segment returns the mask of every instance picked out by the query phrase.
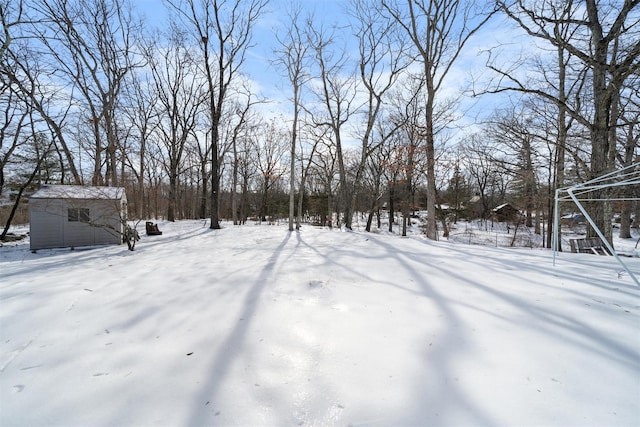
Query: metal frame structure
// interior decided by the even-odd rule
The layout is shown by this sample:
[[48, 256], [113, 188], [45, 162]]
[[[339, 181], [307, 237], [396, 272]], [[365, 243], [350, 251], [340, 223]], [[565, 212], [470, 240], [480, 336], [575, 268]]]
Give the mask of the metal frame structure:
[[640, 287], [640, 282], [634, 273], [631, 271], [604, 236], [602, 232], [597, 226], [581, 202], [590, 201], [619, 201], [640, 200], [640, 198], [634, 197], [606, 198], [598, 198], [590, 197], [588, 194], [601, 189], [626, 186], [631, 185], [640, 185], [640, 161], [624, 168], [606, 174], [588, 181], [569, 187], [557, 189], [555, 193], [554, 215], [553, 252], [553, 263], [554, 265], [559, 246], [559, 202], [564, 201], [573, 201], [595, 231], [609, 251], [634, 281], [636, 285]]

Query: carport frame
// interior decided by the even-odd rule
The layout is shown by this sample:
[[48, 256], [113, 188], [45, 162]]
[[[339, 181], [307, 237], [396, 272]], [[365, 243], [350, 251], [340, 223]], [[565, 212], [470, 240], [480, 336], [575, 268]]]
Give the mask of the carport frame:
[[559, 249], [559, 237], [560, 233], [559, 224], [559, 203], [562, 201], [573, 201], [595, 231], [609, 251], [623, 268], [629, 275], [638, 287], [640, 287], [640, 282], [636, 276], [624, 262], [604, 236], [601, 230], [597, 226], [581, 202], [590, 201], [635, 201], [640, 200], [638, 197], [600, 198], [589, 197], [588, 194], [594, 191], [604, 189], [632, 185], [640, 185], [640, 162], [638, 162], [618, 170], [603, 175], [594, 179], [580, 183], [570, 187], [560, 188], [555, 191], [554, 212], [554, 230], [552, 243], [553, 251], [553, 265], [555, 266], [556, 259]]

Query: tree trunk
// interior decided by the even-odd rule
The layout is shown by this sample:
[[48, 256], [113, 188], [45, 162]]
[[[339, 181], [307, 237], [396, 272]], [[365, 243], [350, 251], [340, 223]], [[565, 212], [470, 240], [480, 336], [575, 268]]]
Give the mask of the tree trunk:
[[4, 241], [8, 232], [9, 228], [10, 228], [14, 217], [20, 202], [24, 190], [28, 184], [32, 180], [29, 180], [27, 184], [20, 187], [14, 203], [7, 219], [5, 223], [4, 229], [0, 235], [0, 242]]
[[[289, 198], [289, 231], [294, 231], [295, 193], [295, 158], [296, 150], [297, 132], [298, 110], [297, 99], [298, 101], [298, 86], [294, 82], [294, 114], [292, 126], [290, 153], [290, 175]], [[297, 222], [296, 230], [300, 228], [299, 220]], [[302, 190], [299, 197], [302, 198]], [[302, 182], [301, 187], [302, 189]]]
[[377, 179], [374, 189], [372, 201], [367, 219], [365, 231], [370, 232], [371, 228], [373, 217], [377, 211], [379, 214], [379, 203], [381, 199], [378, 195], [380, 190], [380, 181], [381, 180]]
[[[622, 238], [631, 238], [631, 217], [635, 201], [629, 200], [623, 200], [621, 207], [621, 217], [619, 237]], [[627, 167], [633, 165], [637, 142], [637, 138], [634, 133], [636, 123], [632, 122], [627, 124], [628, 128], [626, 139], [624, 155], [623, 166]], [[633, 186], [626, 186], [620, 190], [624, 199], [633, 199], [636, 190]]]
[[394, 201], [395, 197], [395, 190], [394, 185], [390, 185], [389, 188], [389, 195], [388, 224], [388, 230], [389, 232], [393, 232], [393, 226], [395, 213], [394, 209], [395, 209]]
[[202, 181], [202, 185], [200, 197], [199, 216], [200, 220], [206, 218], [206, 210], [208, 190], [207, 163], [206, 158], [201, 162], [200, 169], [201, 177]]
[[238, 162], [237, 143], [236, 139], [238, 138], [234, 137], [232, 143], [233, 153], [233, 157], [231, 193], [231, 201], [232, 219], [233, 225], [239, 225], [238, 215], [237, 200], [238, 171]]
[[177, 179], [173, 172], [169, 178], [169, 192], [168, 199], [167, 220], [173, 222], [176, 220], [175, 214], [176, 207], [177, 187]]
[[631, 238], [631, 211], [632, 201], [626, 200], [621, 202], [621, 210], [620, 227], [619, 238], [625, 238], [623, 239]]
[[365, 231], [370, 232], [374, 215], [375, 215], [375, 211], [372, 209], [371, 209], [368, 214], [367, 219]]
[[50, 143], [43, 152], [41, 156], [37, 160], [36, 166], [25, 183], [20, 186], [15, 202], [12, 208], [3, 230], [0, 236], [0, 241], [4, 241], [12, 222], [20, 202], [22, 195], [24, 191], [31, 183], [37, 175], [46, 156], [51, 147], [52, 143]]
[[[606, 50], [596, 43], [594, 55], [596, 59], [593, 69], [594, 122], [591, 131], [592, 150], [591, 155], [591, 179], [596, 178], [610, 171], [609, 160], [610, 143], [609, 138], [609, 113], [611, 105], [611, 97], [607, 94], [606, 79]], [[595, 224], [600, 230], [608, 241], [612, 244], [611, 209], [611, 202], [606, 200], [610, 194], [608, 189], [600, 189], [593, 192], [593, 198], [599, 201], [589, 202], [588, 206], [590, 214]], [[588, 227], [587, 237], [593, 237], [597, 235], [593, 229]], [[593, 39], [598, 36], [595, 32]]]
[[[554, 183], [551, 195], [555, 200], [555, 190], [564, 187], [565, 153], [568, 133], [567, 118], [567, 110], [566, 103], [567, 99], [566, 88], [566, 73], [565, 50], [560, 45], [557, 49], [557, 57], [559, 77], [558, 98], [558, 138], [556, 146], [554, 176]], [[556, 231], [553, 224], [552, 218], [555, 218], [555, 204], [553, 200], [550, 203], [547, 239], [547, 247], [551, 248], [553, 234], [557, 233], [557, 237], [558, 251], [562, 251], [561, 227]]]
[[432, 240], [438, 240], [436, 219], [436, 190], [435, 167], [435, 152], [433, 128], [433, 100], [435, 93], [428, 89], [429, 92], [426, 107], [426, 150], [427, 172], [427, 187], [426, 191], [427, 201], [427, 216], [426, 237]]
[[406, 209], [403, 209], [402, 216], [402, 237], [406, 237], [407, 235], [407, 226], [409, 219], [409, 214], [408, 214]]

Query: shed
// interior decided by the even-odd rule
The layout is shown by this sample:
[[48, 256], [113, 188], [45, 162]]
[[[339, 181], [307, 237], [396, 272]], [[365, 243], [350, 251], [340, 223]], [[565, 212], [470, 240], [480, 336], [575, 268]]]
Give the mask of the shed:
[[30, 234], [30, 246], [31, 250], [61, 247], [73, 247], [106, 244], [121, 244], [127, 213], [127, 202], [124, 188], [112, 187], [66, 185], [44, 185], [29, 198]]

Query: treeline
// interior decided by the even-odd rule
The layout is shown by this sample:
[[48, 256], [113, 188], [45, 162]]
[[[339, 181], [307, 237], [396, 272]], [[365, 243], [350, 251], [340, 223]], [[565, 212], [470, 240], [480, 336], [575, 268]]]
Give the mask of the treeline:
[[[367, 216], [367, 229], [378, 226], [380, 209], [401, 213], [403, 229], [416, 209], [427, 211], [426, 235], [433, 240], [456, 217], [488, 217], [495, 206], [508, 201], [524, 211], [526, 222], [551, 241], [554, 191], [637, 162], [639, 103], [640, 11], [639, 1], [604, 3], [596, 1], [506, 2], [415, 0], [351, 1], [339, 26], [324, 22], [297, 5], [280, 12], [270, 65], [281, 78], [284, 94], [277, 105], [251, 77], [246, 58], [264, 48], [265, 38], [256, 36], [270, 9], [268, 0], [164, 0], [171, 19], [160, 29], [141, 19], [134, 3], [126, 0], [0, 0], [0, 188], [1, 212], [6, 232], [24, 195], [44, 182], [126, 187], [132, 218], [209, 218], [213, 229], [225, 218], [239, 225], [251, 218], [265, 221], [288, 218], [290, 230], [305, 220], [326, 224], [329, 219], [350, 229], [355, 212]], [[623, 214], [622, 236], [629, 238], [638, 187], [630, 186], [594, 190], [587, 208], [610, 240], [613, 210]], [[481, 36], [485, 41], [480, 53], [483, 69], [464, 81], [459, 77]], [[480, 116], [467, 114], [470, 96], [491, 107]], [[486, 41], [490, 34], [509, 33], [517, 45]]]

